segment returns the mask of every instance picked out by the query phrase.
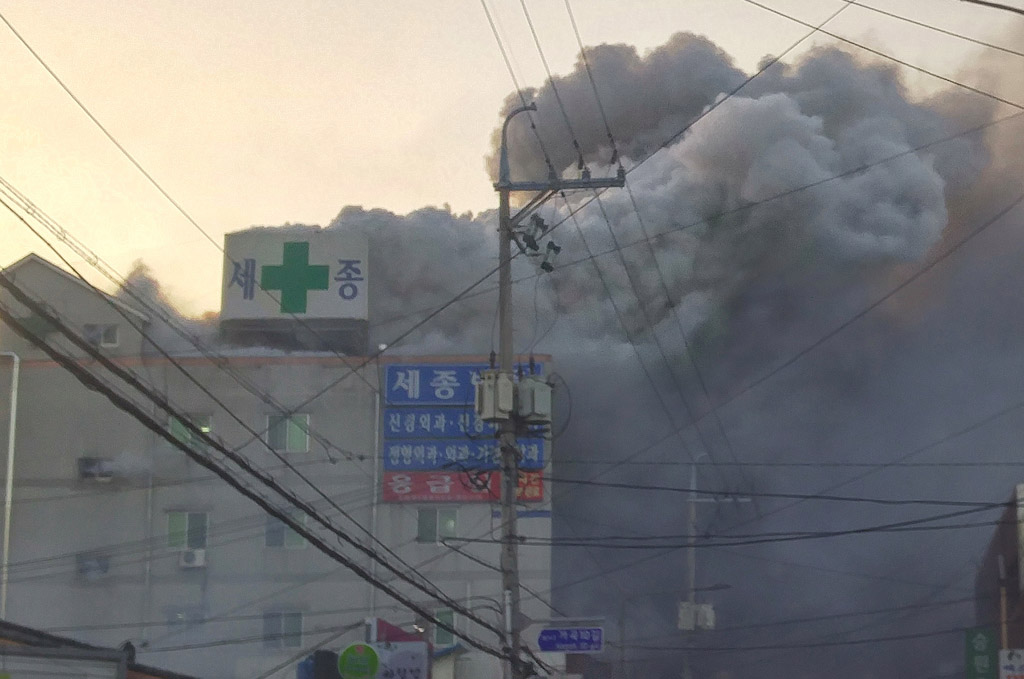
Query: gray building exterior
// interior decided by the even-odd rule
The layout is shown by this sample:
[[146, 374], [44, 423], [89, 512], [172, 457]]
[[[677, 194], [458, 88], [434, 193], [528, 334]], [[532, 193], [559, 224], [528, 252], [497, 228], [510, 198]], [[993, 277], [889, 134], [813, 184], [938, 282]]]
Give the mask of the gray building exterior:
[[[130, 639], [142, 662], [209, 679], [253, 679], [281, 665], [270, 677], [295, 677], [295, 662], [317, 643], [336, 650], [363, 638], [362, 620], [373, 615], [410, 628], [414, 615], [317, 550], [177, 449], [77, 380], [5, 325], [0, 323], [0, 352], [14, 352], [20, 359], [6, 611], [10, 621], [112, 647]], [[4, 270], [31, 296], [42, 301], [122, 366], [129, 369], [217, 439], [300, 495], [354, 538], [369, 545], [371, 534], [394, 552], [391, 562], [426, 578], [497, 625], [501, 593], [497, 543], [468, 541], [458, 552], [425, 536], [424, 525], [438, 508], [455, 509], [454, 534], [459, 538], [495, 538], [500, 527], [495, 504], [386, 504], [379, 502], [382, 362], [324, 352], [288, 352], [256, 348], [217, 348], [223, 359], [215, 362], [193, 350], [165, 358], [125, 319], [148, 329], [152, 320], [147, 310], [102, 296], [47, 261], [32, 254]], [[521, 549], [523, 583], [546, 597], [550, 586], [550, 547]], [[456, 652], [451, 672], [460, 679], [500, 676], [498, 662], [475, 651]], [[549, 485], [543, 502], [525, 506], [519, 532], [528, 537], [551, 538]], [[348, 545], [341, 551], [415, 600], [447, 616], [446, 611]], [[6, 450], [13, 360], [0, 355], [0, 450]], [[187, 443], [188, 431], [136, 394], [132, 398]], [[553, 615], [546, 605], [524, 591], [524, 613], [538, 622]], [[499, 646], [494, 634], [456, 617], [461, 632]], [[20, 318], [41, 334], [50, 330], [24, 308]], [[60, 341], [84, 366], [98, 371], [95, 361]], [[296, 515], [334, 546], [339, 541], [307, 518]], [[331, 500], [325, 500], [301, 478], [299, 471]], [[21, 308], [4, 292], [4, 304]]]

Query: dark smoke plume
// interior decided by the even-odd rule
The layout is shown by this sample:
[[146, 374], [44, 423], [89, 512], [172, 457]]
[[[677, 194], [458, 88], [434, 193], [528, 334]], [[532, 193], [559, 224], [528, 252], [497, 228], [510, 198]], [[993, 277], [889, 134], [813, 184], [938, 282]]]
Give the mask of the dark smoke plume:
[[[897, 68], [832, 48], [817, 48], [788, 65], [776, 64], [682, 135], [678, 133], [748, 77], [721, 49], [704, 37], [681, 33], [644, 56], [627, 45], [602, 45], [586, 50], [619, 156], [629, 173], [629, 185], [651, 242], [647, 243], [628, 191], [610, 191], [578, 214], [585, 247], [564, 204], [552, 202], [541, 211], [563, 251], [553, 273], [540, 276], [535, 260], [515, 258], [515, 349], [551, 352], [565, 385], [559, 392], [564, 432], [554, 443], [557, 476], [686, 487], [692, 460], [700, 461], [700, 487], [746, 493], [814, 493], [842, 482], [844, 495], [1002, 501], [1019, 478], [1016, 467], [885, 467], [859, 481], [863, 463], [997, 461], [1013, 457], [1020, 412], [963, 437], [922, 449], [1024, 396], [1024, 308], [1020, 288], [1020, 212], [1013, 213], [879, 308], [753, 390], [747, 387], [855, 315], [1008, 204], [1023, 176], [1020, 119], [907, 153], [1005, 115], [1005, 107], [951, 87], [925, 99], [910, 93]], [[951, 634], [851, 647], [798, 647], [803, 643], [895, 636], [972, 625], [971, 605], [934, 605], [969, 595], [975, 567], [991, 529], [974, 527], [699, 550], [698, 586], [730, 585], [699, 596], [716, 603], [721, 631], [684, 637], [675, 628], [675, 603], [685, 595], [685, 553], [565, 547], [555, 550], [555, 604], [574, 615], [603, 615], [611, 639], [620, 613], [626, 620], [627, 676], [678, 677], [686, 646], [719, 648], [689, 653], [700, 677], [924, 677], [958, 670], [961, 637]], [[449, 209], [425, 208], [406, 215], [346, 206], [328, 227], [365, 233], [370, 241], [372, 342], [388, 342], [497, 266], [496, 214], [454, 215]], [[686, 532], [686, 495], [564, 486], [555, 491], [556, 536], [563, 540], [616, 535], [679, 535]], [[786, 510], [787, 501], [764, 500], [700, 505], [700, 535], [834, 530], [929, 516], [942, 509], [807, 501]], [[522, 94], [537, 103], [536, 129], [555, 173], [575, 177], [578, 159], [553, 93], [557, 86], [586, 163], [596, 177], [615, 173], [611, 145], [581, 60], [571, 73]], [[392, 350], [396, 352], [486, 352], [493, 347], [495, 296], [492, 278]], [[550, 169], [530, 124], [520, 119], [510, 127], [511, 168], [515, 179], [542, 179]], [[1003, 91], [1002, 61], [981, 64], [986, 89]], [[851, 618], [847, 613], [900, 607], [904, 610]], [[514, 92], [497, 120], [520, 103]], [[761, 624], [812, 617], [815, 623]], [[486, 160], [493, 176], [496, 148]]]

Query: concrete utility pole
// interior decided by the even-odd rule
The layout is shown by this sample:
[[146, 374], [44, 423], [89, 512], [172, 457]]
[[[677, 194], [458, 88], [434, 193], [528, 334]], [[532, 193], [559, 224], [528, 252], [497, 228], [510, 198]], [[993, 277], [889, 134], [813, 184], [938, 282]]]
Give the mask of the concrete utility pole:
[[[574, 189], [595, 189], [625, 186], [625, 172], [620, 168], [616, 178], [591, 179], [587, 174], [579, 180], [563, 180], [551, 173], [545, 182], [511, 182], [507, 151], [507, 129], [512, 118], [521, 113], [536, 110], [536, 104], [531, 103], [514, 110], [506, 117], [502, 129], [499, 163], [499, 180], [493, 185], [499, 195], [499, 377], [511, 384], [513, 379], [513, 332], [510, 307], [512, 243], [515, 227], [556, 193]], [[501, 563], [505, 628], [510, 655], [508, 676], [512, 679], [526, 679], [526, 666], [520, 658], [522, 621], [520, 605], [517, 520], [515, 506], [519, 472], [516, 439], [521, 425], [514, 406], [510, 414], [498, 421], [502, 476], [501, 489], [502, 546]], [[515, 215], [511, 215], [510, 200], [511, 192], [527, 192], [535, 194]]]

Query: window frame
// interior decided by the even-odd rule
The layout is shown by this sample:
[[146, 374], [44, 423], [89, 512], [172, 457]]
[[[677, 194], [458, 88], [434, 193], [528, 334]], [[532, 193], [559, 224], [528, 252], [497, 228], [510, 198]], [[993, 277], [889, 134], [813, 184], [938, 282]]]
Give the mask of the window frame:
[[[436, 648], [443, 648], [453, 646], [458, 642], [458, 635], [443, 629], [434, 623], [433, 627], [433, 643]], [[443, 608], [433, 610], [434, 617], [450, 623], [453, 628], [458, 629], [458, 618], [455, 614], [454, 610], [449, 608]]]
[[[89, 343], [101, 348], [113, 348], [119, 346], [120, 333], [118, 324], [114, 323], [87, 323], [83, 325], [83, 334]], [[113, 334], [113, 339], [108, 339], [108, 332]]]
[[[302, 640], [305, 632], [304, 625], [304, 615], [302, 611], [293, 609], [275, 609], [264, 611], [262, 617], [262, 640], [263, 648], [267, 650], [282, 650], [298, 648], [302, 648]], [[298, 625], [298, 633], [286, 631], [286, 621], [297, 621]], [[272, 625], [274, 630], [268, 629]]]
[[[420, 507], [417, 511], [417, 519], [416, 542], [423, 544], [444, 544], [444, 540], [458, 537], [458, 509], [454, 507]], [[432, 528], [427, 535], [423, 529], [428, 525]], [[451, 524], [450, 530], [443, 530], [442, 527], [449, 523]], [[424, 519], [429, 516], [429, 520]]]
[[77, 457], [76, 464], [78, 482], [108, 482], [116, 478], [117, 472], [113, 458], [88, 455]]
[[[206, 443], [194, 435], [190, 430], [186, 428], [182, 420], [171, 415], [168, 421], [168, 431], [180, 442], [197, 450], [205, 452], [210, 448]], [[208, 435], [213, 435], [213, 413], [189, 413], [184, 416], [195, 426]]]
[[[309, 413], [297, 413], [285, 414], [275, 413], [266, 415], [266, 443], [274, 452], [292, 454], [301, 454], [310, 452], [310, 427], [311, 417]], [[303, 436], [303, 447], [299, 449], [292, 449], [292, 429], [294, 425]], [[279, 436], [272, 433], [276, 427], [283, 424], [286, 428], [284, 434], [283, 447], [278, 447], [278, 442], [274, 440]], [[304, 418], [304, 423], [300, 425], [296, 422], [296, 418]]]
[[[308, 545], [306, 538], [279, 519], [267, 513], [267, 522], [265, 528], [265, 537], [264, 546], [269, 549], [279, 549], [296, 550], [305, 549]], [[297, 511], [292, 518], [304, 526], [307, 526], [307, 515]], [[281, 540], [280, 544], [271, 544], [271, 534], [276, 535], [280, 530]]]
[[[210, 520], [209, 512], [185, 510], [170, 510], [166, 512], [167, 530], [167, 548], [173, 551], [182, 552], [190, 550], [206, 549], [209, 541]], [[192, 545], [193, 529], [192, 525], [193, 517], [203, 516], [202, 544]], [[174, 516], [184, 516], [185, 523], [183, 531], [171, 527]], [[180, 534], [182, 540], [177, 539]]]

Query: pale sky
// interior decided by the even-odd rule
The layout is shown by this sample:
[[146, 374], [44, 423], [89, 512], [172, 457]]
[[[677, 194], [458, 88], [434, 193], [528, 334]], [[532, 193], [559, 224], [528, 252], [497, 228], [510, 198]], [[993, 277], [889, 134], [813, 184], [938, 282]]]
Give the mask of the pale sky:
[[[482, 161], [503, 100], [513, 87], [479, 0], [224, 0], [213, 3], [201, 0], [0, 0], [0, 12], [153, 177], [214, 237], [255, 224], [327, 223], [347, 204], [401, 212], [448, 203], [455, 212], [486, 210], [497, 203]], [[218, 308], [221, 254], [149, 184], [59, 87], [5, 25], [0, 25], [0, 174], [123, 274], [135, 259], [145, 259], [184, 312], [195, 314]], [[623, 41], [645, 52], [683, 29], [709, 36], [749, 71], [762, 56], [782, 51], [808, 30], [739, 0], [575, 0], [572, 5], [585, 44]], [[949, 77], [966, 78], [983, 49], [853, 5], [827, 28]], [[1009, 28], [1024, 23], [1021, 17], [952, 0], [865, 0], [874, 6], [983, 40], [1008, 45]], [[522, 85], [541, 85], [545, 75], [518, 0], [488, 0]], [[570, 72], [578, 51], [563, 0], [529, 0], [527, 4], [553, 72]], [[33, 250], [53, 260], [46, 247], [5, 210], [0, 215], [0, 264], [6, 265]], [[817, 24], [840, 5], [839, 0], [763, 0], [779, 10]], [[908, 73], [908, 84], [923, 91], [936, 85], [926, 77]], [[831, 43], [821, 35], [805, 45]]]

